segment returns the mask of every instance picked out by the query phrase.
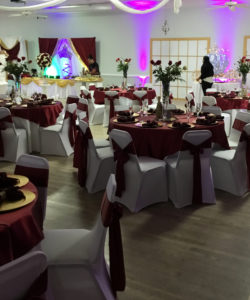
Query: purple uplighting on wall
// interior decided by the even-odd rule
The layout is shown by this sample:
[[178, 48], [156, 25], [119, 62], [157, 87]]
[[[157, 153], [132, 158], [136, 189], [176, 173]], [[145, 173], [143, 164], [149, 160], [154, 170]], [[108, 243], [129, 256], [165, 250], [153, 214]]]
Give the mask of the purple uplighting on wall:
[[154, 7], [159, 4], [159, 1], [142, 0], [135, 0], [131, 1], [127, 1], [123, 4], [125, 4], [129, 7], [133, 8], [134, 9], [140, 10], [142, 11], [150, 9]]

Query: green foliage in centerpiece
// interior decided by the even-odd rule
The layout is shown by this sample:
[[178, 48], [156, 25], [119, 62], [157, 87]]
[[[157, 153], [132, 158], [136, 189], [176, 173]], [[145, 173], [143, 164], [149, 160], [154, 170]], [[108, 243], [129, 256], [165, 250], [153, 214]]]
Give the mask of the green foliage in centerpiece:
[[27, 62], [25, 57], [21, 57], [23, 58], [17, 58], [17, 59], [12, 61], [8, 61], [6, 66], [3, 69], [3, 71], [5, 71], [9, 73], [10, 74], [15, 76], [15, 81], [18, 82], [20, 81], [21, 74], [26, 73], [24, 72], [29, 72], [28, 65], [29, 64], [33, 63], [32, 62], [31, 60], [28, 61]]
[[122, 71], [123, 73], [123, 77], [126, 78], [127, 78], [127, 74], [129, 67], [129, 63], [131, 62], [131, 58], [121, 59], [123, 58], [117, 58], [116, 61], [118, 63], [117, 67], [117, 71], [120, 72]]

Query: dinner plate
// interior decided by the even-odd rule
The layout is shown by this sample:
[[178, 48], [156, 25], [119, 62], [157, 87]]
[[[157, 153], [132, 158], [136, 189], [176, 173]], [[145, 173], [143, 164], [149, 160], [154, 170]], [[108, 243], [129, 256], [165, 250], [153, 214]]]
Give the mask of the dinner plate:
[[149, 128], [147, 129], [152, 129], [162, 127], [164, 126], [164, 124], [160, 122], [157, 122], [158, 127], [145, 127], [141, 126], [144, 124], [147, 124], [147, 122], [142, 122], [137, 124], [141, 124], [142, 125], [137, 127], [140, 127], [145, 129]]
[[196, 126], [194, 124], [190, 124], [189, 123], [190, 127], [173, 127], [173, 123], [169, 124], [168, 125], [169, 128], [180, 129], [186, 129], [193, 128]]
[[[195, 122], [197, 121], [195, 121], [192, 123], [196, 125], [209, 126], [213, 126], [218, 124], [218, 121], [214, 122], [215, 123], [205, 124], [199, 124]], [[223, 121], [223, 120], [222, 119], [222, 121]]]
[[36, 196], [36, 194], [28, 190], [22, 190], [23, 193], [25, 197], [25, 199], [19, 200], [15, 202], [5, 202], [5, 201], [1, 204], [0, 205], [0, 212], [5, 212], [20, 208], [25, 206], [29, 204], [35, 200]]
[[114, 119], [115, 124], [116, 123], [123, 124], [129, 124], [136, 123], [140, 120], [136, 119], [134, 121], [120, 122], [116, 119]]
[[20, 175], [15, 175], [17, 174], [11, 175], [13, 174], [8, 174], [7, 177], [12, 178], [18, 179], [19, 181], [19, 183], [15, 185], [18, 187], [22, 187], [29, 183], [29, 181], [28, 177]]

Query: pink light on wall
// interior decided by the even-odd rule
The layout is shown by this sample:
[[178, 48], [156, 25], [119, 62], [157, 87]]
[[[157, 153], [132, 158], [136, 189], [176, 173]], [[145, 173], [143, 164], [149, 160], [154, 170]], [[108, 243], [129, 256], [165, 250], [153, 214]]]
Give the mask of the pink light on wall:
[[136, 0], [132, 1], [128, 1], [124, 2], [127, 6], [132, 8], [135, 9], [143, 11], [146, 10], [150, 9], [154, 7], [158, 4], [159, 4], [159, 1], [141, 0]]
[[142, 76], [144, 75], [140, 76], [137, 76], [139, 79], [141, 83], [141, 84], [143, 88], [145, 84], [149, 77], [148, 75]]

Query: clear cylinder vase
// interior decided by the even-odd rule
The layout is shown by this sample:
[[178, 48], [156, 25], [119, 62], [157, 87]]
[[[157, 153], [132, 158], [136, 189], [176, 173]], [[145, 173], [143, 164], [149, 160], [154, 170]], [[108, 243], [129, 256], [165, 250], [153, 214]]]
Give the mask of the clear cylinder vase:
[[163, 110], [163, 121], [171, 121], [171, 113], [168, 109], [169, 101], [170, 90], [169, 92], [170, 85], [170, 82], [164, 82], [166, 81], [162, 82], [162, 94]]
[[241, 95], [242, 97], [246, 97], [247, 95], [247, 84], [246, 86], [247, 78], [247, 73], [242, 73], [241, 76], [242, 74], [241, 89]]

